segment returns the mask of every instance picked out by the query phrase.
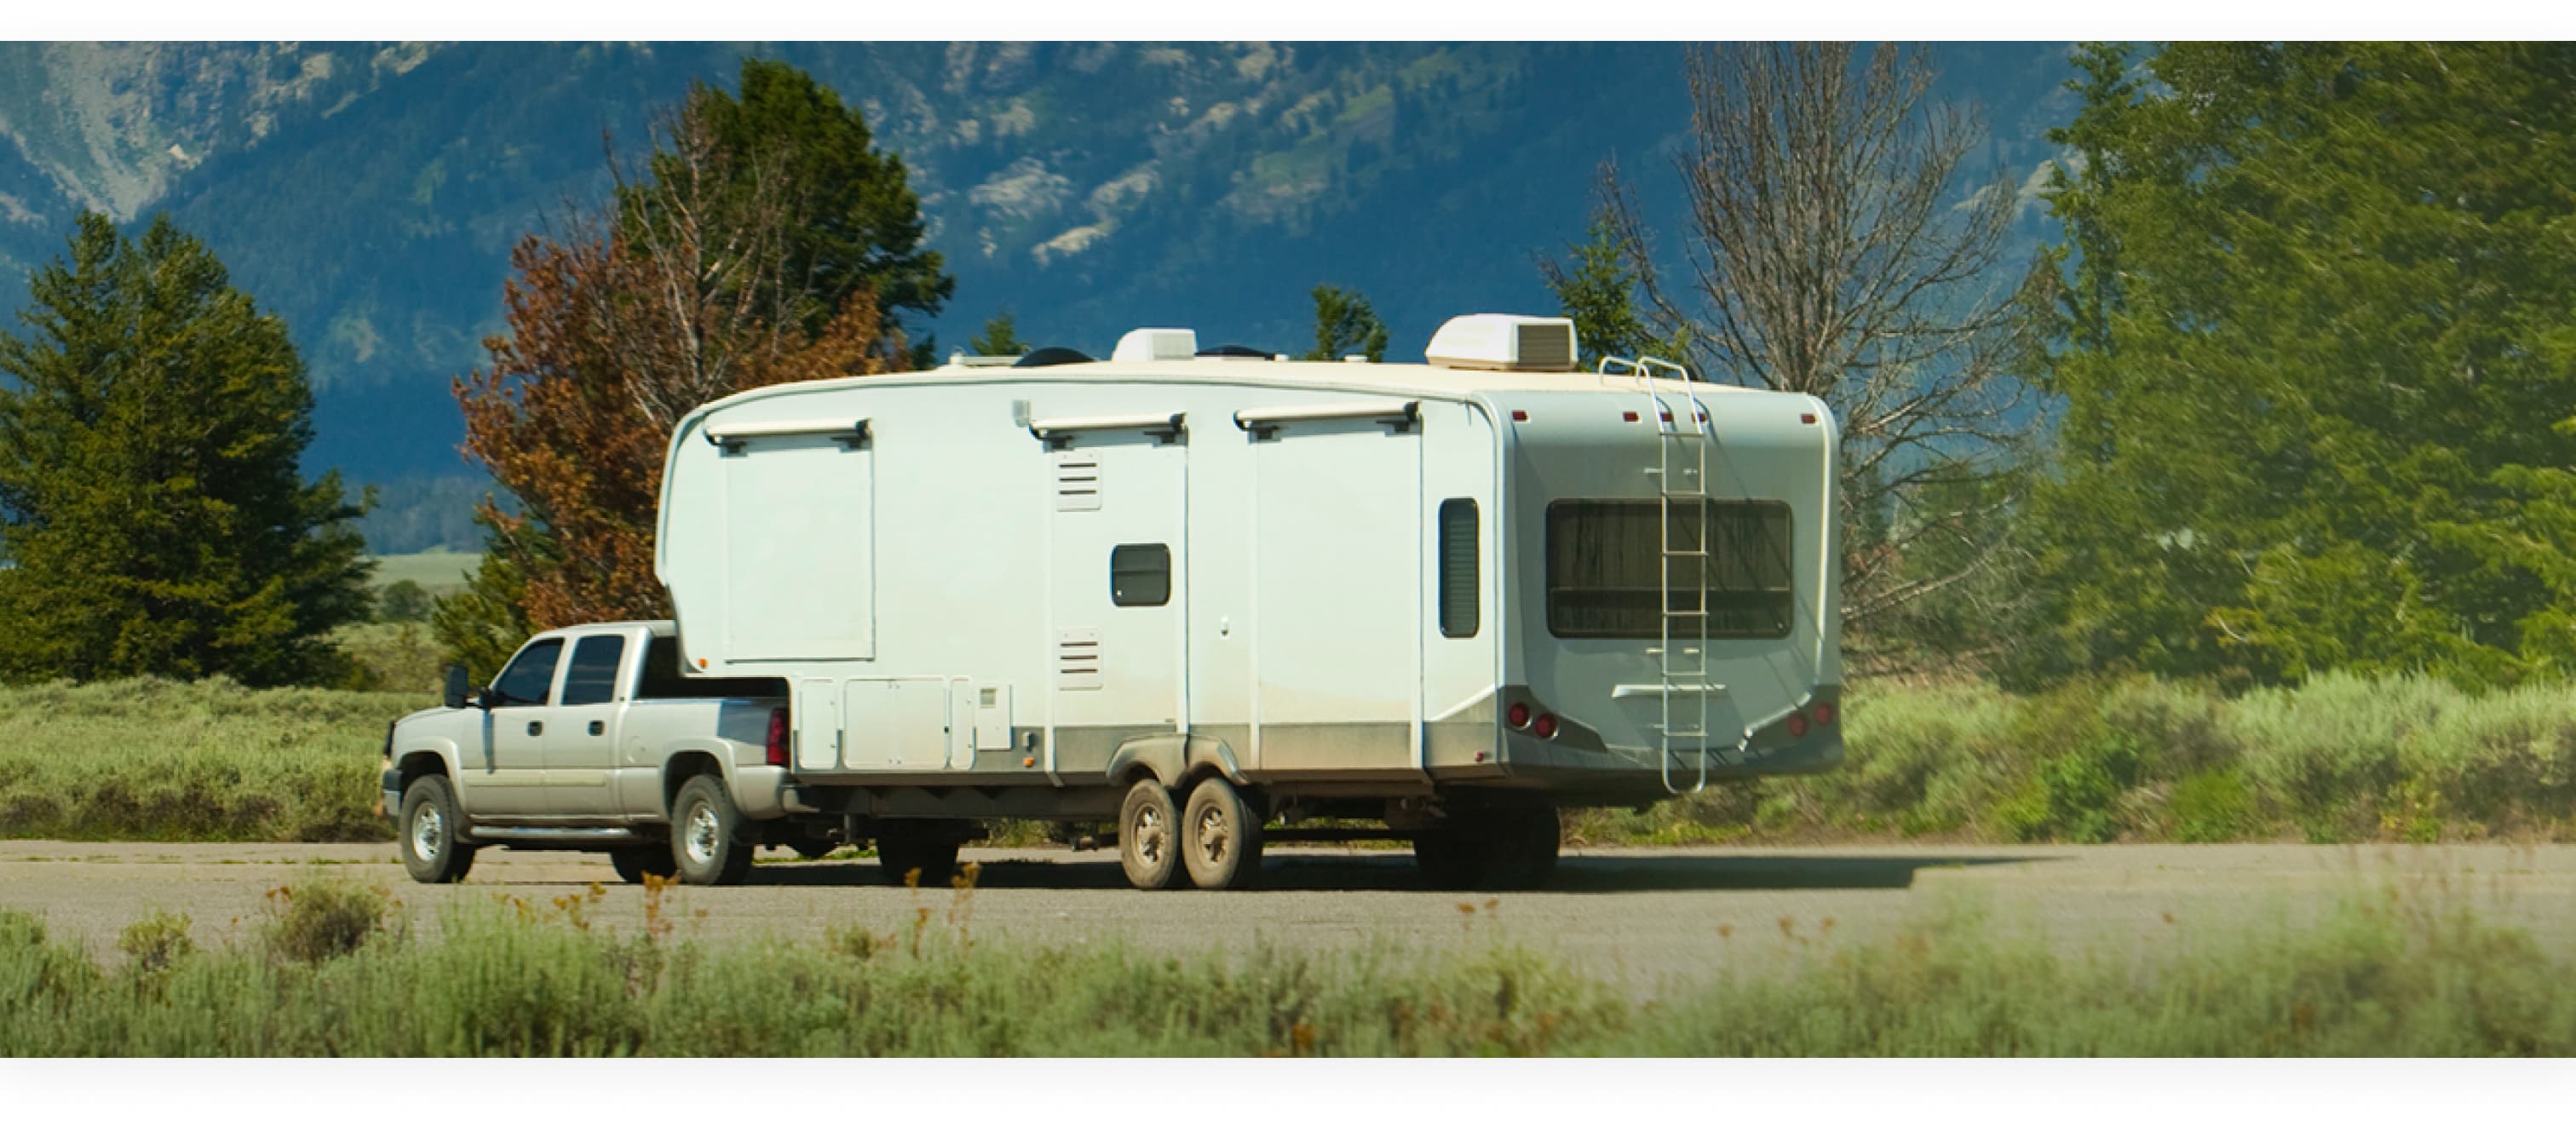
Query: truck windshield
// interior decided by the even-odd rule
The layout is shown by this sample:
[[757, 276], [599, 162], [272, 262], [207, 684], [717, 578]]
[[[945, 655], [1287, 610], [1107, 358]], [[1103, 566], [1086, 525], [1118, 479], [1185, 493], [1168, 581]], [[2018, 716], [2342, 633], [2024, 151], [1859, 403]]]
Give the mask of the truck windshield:
[[761, 698], [786, 695], [783, 682], [769, 678], [734, 678], [688, 677], [681, 674], [677, 639], [670, 637], [654, 637], [646, 650], [646, 661], [638, 699]]

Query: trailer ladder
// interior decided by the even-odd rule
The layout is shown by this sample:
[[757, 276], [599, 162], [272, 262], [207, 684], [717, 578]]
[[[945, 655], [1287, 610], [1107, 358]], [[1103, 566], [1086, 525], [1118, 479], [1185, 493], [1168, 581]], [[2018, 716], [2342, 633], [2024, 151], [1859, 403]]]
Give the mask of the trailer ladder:
[[[1659, 533], [1659, 645], [1649, 652], [1658, 659], [1661, 719], [1655, 726], [1660, 777], [1667, 792], [1675, 795], [1703, 791], [1708, 781], [1710, 695], [1719, 689], [1709, 682], [1709, 573], [1715, 527], [1710, 517], [1709, 448], [1715, 439], [1714, 424], [1685, 367], [1650, 357], [1632, 361], [1605, 357], [1598, 370], [1606, 377], [1614, 366], [1627, 369], [1645, 397], [1657, 430], [1658, 465], [1646, 471], [1656, 478]], [[1698, 772], [1686, 788], [1675, 778], [1676, 743], [1698, 749]], [[1657, 389], [1656, 370], [1671, 371], [1684, 390], [1677, 394]], [[1677, 514], [1688, 517], [1677, 536]], [[1688, 598], [1676, 598], [1678, 590], [1688, 590]]]

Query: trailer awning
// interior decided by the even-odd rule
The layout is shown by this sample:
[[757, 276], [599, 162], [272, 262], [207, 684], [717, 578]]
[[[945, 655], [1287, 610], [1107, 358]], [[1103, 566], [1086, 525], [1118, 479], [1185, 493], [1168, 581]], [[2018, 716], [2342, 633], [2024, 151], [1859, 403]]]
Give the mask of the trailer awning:
[[746, 441], [761, 438], [827, 436], [853, 447], [863, 444], [869, 436], [869, 422], [866, 418], [852, 419], [843, 418], [826, 420], [791, 420], [768, 422], [718, 423], [707, 426], [703, 431], [709, 443], [737, 453]]
[[1141, 414], [1063, 417], [1031, 419], [1027, 424], [1032, 435], [1052, 445], [1065, 442], [1078, 433], [1128, 430], [1139, 430], [1151, 433], [1166, 443], [1177, 441], [1185, 429], [1186, 412], [1158, 412]]
[[1392, 426], [1400, 433], [1419, 423], [1420, 415], [1419, 399], [1399, 402], [1373, 401], [1248, 408], [1234, 412], [1233, 419], [1239, 428], [1263, 438], [1283, 426], [1304, 421], [1373, 420]]

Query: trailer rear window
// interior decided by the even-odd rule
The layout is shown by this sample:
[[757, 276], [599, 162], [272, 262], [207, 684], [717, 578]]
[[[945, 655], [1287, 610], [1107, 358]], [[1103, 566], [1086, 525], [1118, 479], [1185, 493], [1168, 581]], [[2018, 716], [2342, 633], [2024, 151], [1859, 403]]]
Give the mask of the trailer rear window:
[[[1674, 504], [1669, 528], [1659, 528], [1661, 503], [1652, 499], [1558, 501], [1548, 508], [1546, 576], [1550, 633], [1565, 638], [1652, 639], [1664, 635], [1664, 610], [1672, 611], [1671, 631], [1676, 637], [1698, 633], [1694, 611], [1707, 610], [1707, 636], [1714, 638], [1775, 638], [1788, 636], [1794, 614], [1792, 515], [1787, 504], [1774, 501], [1706, 501], [1704, 509]], [[1663, 605], [1665, 551], [1688, 552], [1700, 544], [1705, 527], [1707, 560], [1679, 554], [1671, 558], [1671, 590]]]

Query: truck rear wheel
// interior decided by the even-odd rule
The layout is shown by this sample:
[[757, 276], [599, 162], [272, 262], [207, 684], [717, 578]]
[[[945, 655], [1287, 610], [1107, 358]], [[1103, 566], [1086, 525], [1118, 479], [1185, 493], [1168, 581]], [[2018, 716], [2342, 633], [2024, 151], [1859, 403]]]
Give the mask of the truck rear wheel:
[[1238, 790], [1223, 777], [1210, 776], [1192, 787], [1180, 825], [1179, 842], [1183, 860], [1193, 883], [1203, 890], [1234, 890], [1248, 888], [1257, 882], [1262, 860], [1262, 818], [1251, 809]]
[[672, 858], [680, 878], [691, 885], [725, 885], [741, 883], [751, 868], [754, 846], [740, 840], [741, 818], [718, 776], [700, 775], [688, 780], [681, 788], [672, 811]]
[[1483, 883], [1488, 867], [1486, 853], [1479, 842], [1453, 824], [1422, 833], [1414, 839], [1415, 858], [1424, 884], [1435, 890], [1452, 891], [1474, 890]]
[[911, 873], [919, 872], [915, 886], [933, 888], [947, 885], [953, 876], [960, 844], [959, 832], [947, 822], [896, 820], [886, 820], [879, 823], [876, 840], [880, 867], [887, 881], [901, 887]]
[[463, 820], [446, 777], [430, 774], [416, 779], [406, 788], [400, 811], [399, 851], [407, 871], [415, 881], [425, 883], [454, 883], [463, 880], [474, 859], [474, 847], [463, 840]]
[[1162, 890], [1171, 887], [1183, 866], [1172, 792], [1150, 776], [1131, 786], [1122, 804], [1118, 829], [1121, 864], [1131, 885], [1141, 890]]
[[642, 884], [647, 874], [669, 880], [674, 875], [676, 866], [673, 854], [669, 848], [658, 845], [643, 845], [613, 849], [609, 854], [612, 866], [625, 883]]

